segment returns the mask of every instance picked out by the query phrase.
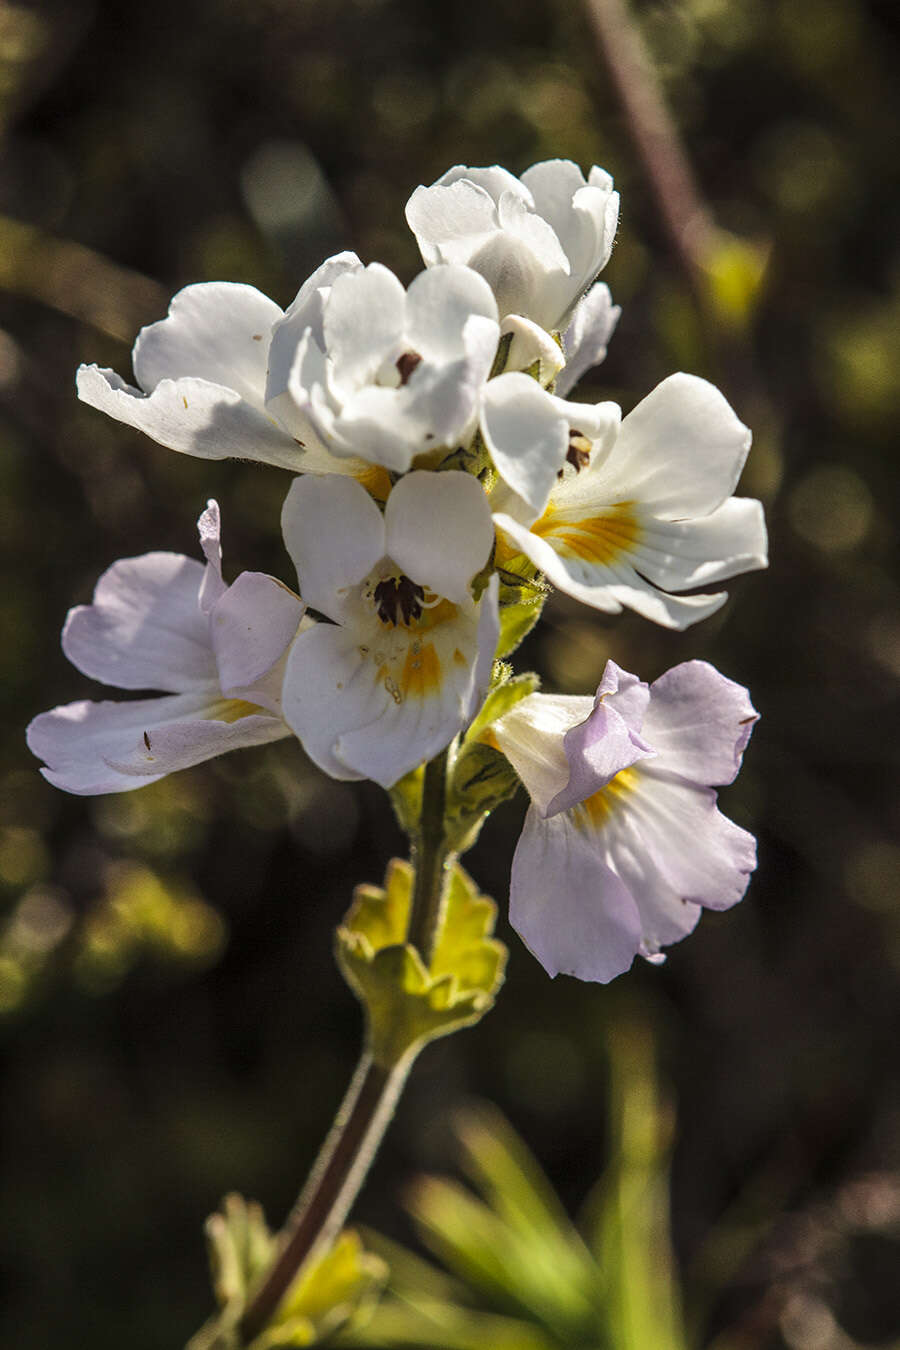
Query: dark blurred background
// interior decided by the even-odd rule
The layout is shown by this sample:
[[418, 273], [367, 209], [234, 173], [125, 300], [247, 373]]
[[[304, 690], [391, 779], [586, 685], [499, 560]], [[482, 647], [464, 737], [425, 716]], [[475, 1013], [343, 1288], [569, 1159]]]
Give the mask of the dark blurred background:
[[[404, 847], [383, 792], [326, 780], [291, 742], [235, 755], [117, 798], [69, 798], [44, 784], [23, 743], [28, 718], [54, 704], [103, 694], [65, 663], [57, 641], [63, 618], [113, 559], [159, 548], [197, 554], [195, 520], [211, 494], [222, 504], [226, 574], [261, 569], [295, 582], [277, 528], [288, 476], [277, 470], [179, 457], [75, 402], [74, 369], [84, 359], [130, 374], [131, 339], [190, 280], [242, 279], [285, 305], [321, 258], [347, 247], [412, 279], [420, 262], [402, 215], [409, 192], [455, 163], [525, 166], [556, 155], [609, 168], [622, 192], [620, 238], [605, 276], [624, 312], [606, 364], [580, 386], [579, 397], [615, 397], [627, 409], [675, 368], [714, 378], [757, 437], [741, 490], [767, 501], [772, 570], [733, 582], [727, 608], [682, 636], [627, 616], [612, 621], [557, 598], [516, 660], [557, 691], [589, 691], [609, 656], [650, 680], [677, 661], [702, 656], [750, 688], [763, 717], [725, 811], [760, 836], [760, 867], [745, 901], [729, 915], [708, 915], [661, 969], [640, 966], [609, 988], [548, 979], [505, 923], [507, 869], [525, 803], [518, 799], [492, 819], [466, 866], [501, 905], [500, 933], [512, 948], [507, 985], [482, 1025], [427, 1049], [355, 1214], [403, 1242], [413, 1241], [401, 1189], [420, 1169], [453, 1167], [447, 1117], [469, 1095], [488, 1097], [516, 1123], [573, 1212], [604, 1167], [605, 1028], [625, 1010], [650, 1021], [677, 1121], [672, 1179], [676, 1250], [687, 1296], [708, 1300], [698, 1345], [729, 1332], [750, 1348], [898, 1345], [900, 854], [895, 770], [900, 633], [893, 527], [900, 315], [897, 41], [888, 0], [658, 0], [634, 11], [722, 247], [711, 258], [716, 303], [698, 308], [583, 10], [560, 0], [428, 5], [410, 0], [161, 0], [148, 6], [86, 0], [0, 5], [0, 551], [0, 687], [7, 733], [0, 758], [0, 1036], [4, 1075], [0, 1343], [24, 1350], [60, 1345], [151, 1350], [183, 1344], [211, 1309], [200, 1224], [229, 1188], [260, 1199], [276, 1225], [289, 1207], [355, 1063], [361, 1019], [331, 960], [331, 935], [358, 881], [380, 881], [387, 858]], [[830, 1340], [789, 1299], [812, 1283], [846, 1341]]]

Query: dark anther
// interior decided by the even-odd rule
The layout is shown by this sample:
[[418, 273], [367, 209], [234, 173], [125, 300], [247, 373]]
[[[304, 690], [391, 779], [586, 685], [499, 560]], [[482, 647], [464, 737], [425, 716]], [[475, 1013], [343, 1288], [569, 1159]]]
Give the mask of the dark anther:
[[406, 385], [413, 372], [422, 360], [422, 356], [415, 352], [410, 350], [402, 354], [397, 360], [395, 364], [400, 376], [400, 381], [401, 385]]
[[378, 616], [383, 623], [395, 626], [399, 621], [408, 626], [412, 620], [420, 618], [424, 596], [424, 589], [405, 576], [397, 578], [388, 578], [378, 583], [374, 589], [374, 598], [376, 603]]
[[[574, 467], [576, 473], [587, 467], [590, 457], [591, 443], [579, 430], [571, 429], [569, 437], [569, 444], [565, 460]], [[558, 477], [562, 477], [563, 470], [559, 470]]]

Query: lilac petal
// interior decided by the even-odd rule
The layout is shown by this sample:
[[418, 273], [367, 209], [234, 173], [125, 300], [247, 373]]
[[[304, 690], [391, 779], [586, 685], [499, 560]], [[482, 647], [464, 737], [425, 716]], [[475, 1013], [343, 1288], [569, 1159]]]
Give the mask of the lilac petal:
[[210, 633], [222, 691], [227, 694], [248, 689], [265, 675], [279, 660], [296, 633], [305, 609], [303, 602], [286, 587], [267, 574], [245, 572], [227, 589], [213, 610], [210, 622]]
[[207, 563], [198, 598], [200, 608], [203, 613], [207, 613], [226, 590], [226, 586], [222, 576], [221, 524], [219, 507], [215, 500], [210, 499], [205, 510], [198, 519], [198, 529], [201, 547]]
[[704, 661], [689, 661], [670, 669], [650, 686], [650, 703], [642, 728], [660, 754], [657, 765], [699, 784], [710, 786], [724, 785], [733, 781], [740, 767], [743, 753], [759, 715], [753, 707], [747, 690], [719, 673], [714, 667]]
[[208, 621], [199, 608], [198, 598], [205, 571], [199, 561], [176, 554], [158, 552], [117, 561], [99, 578], [91, 605], [75, 607], [68, 615], [62, 637], [63, 650], [70, 661], [83, 673], [106, 684], [133, 690], [157, 689], [179, 693], [216, 684], [215, 666], [209, 639]]
[[513, 860], [510, 893], [510, 923], [551, 976], [562, 972], [583, 980], [605, 983], [629, 969], [642, 944], [642, 929], [638, 910], [627, 888], [603, 860], [593, 836], [576, 828], [569, 813], [546, 820], [531, 806]]
[[717, 809], [715, 792], [708, 788], [693, 785], [650, 762], [643, 766], [623, 806], [622, 815], [626, 814], [640, 840], [642, 850], [651, 854], [661, 873], [682, 899], [716, 909], [728, 908], [742, 898], [756, 865], [756, 845], [753, 836], [733, 823]]
[[132, 790], [232, 749], [273, 741], [289, 733], [282, 720], [256, 712], [244, 713], [243, 706], [221, 698], [217, 688], [199, 692], [131, 702], [79, 702], [51, 710], [34, 718], [27, 731], [28, 748], [48, 765], [42, 772], [49, 782], [65, 791], [83, 796]]
[[584, 722], [568, 731], [564, 738], [564, 748], [570, 768], [568, 785], [549, 803], [546, 814], [550, 817], [583, 801], [604, 787], [622, 770], [655, 753], [612, 706], [599, 700], [590, 715]]

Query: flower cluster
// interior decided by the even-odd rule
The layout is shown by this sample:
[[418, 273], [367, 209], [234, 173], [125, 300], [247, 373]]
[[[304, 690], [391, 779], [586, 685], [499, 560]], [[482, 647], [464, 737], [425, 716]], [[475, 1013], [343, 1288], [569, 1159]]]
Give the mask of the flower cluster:
[[[519, 180], [502, 169], [457, 167], [411, 196], [405, 212], [426, 266], [406, 289], [387, 268], [344, 252], [322, 263], [285, 311], [250, 286], [226, 283], [190, 285], [174, 297], [167, 317], [141, 331], [133, 350], [135, 387], [96, 365], [78, 371], [79, 398], [171, 449], [210, 459], [254, 459], [296, 473], [284, 500], [281, 529], [298, 577], [297, 594], [273, 577], [244, 572], [229, 586], [221, 573], [218, 509], [212, 501], [198, 523], [205, 562], [158, 552], [117, 562], [100, 578], [92, 604], [71, 611], [62, 636], [65, 653], [86, 675], [125, 689], [167, 691], [158, 698], [69, 704], [35, 718], [28, 739], [51, 783], [76, 794], [124, 791], [233, 748], [293, 734], [324, 772], [341, 779], [371, 778], [388, 789], [461, 739], [510, 670], [496, 660], [515, 647], [526, 599], [535, 617], [550, 586], [608, 614], [626, 607], [667, 628], [684, 629], [721, 607], [727, 594], [696, 592], [767, 562], [761, 504], [734, 495], [751, 436], [715, 387], [691, 374], [671, 375], [623, 418], [617, 404], [569, 401], [578, 378], [602, 360], [620, 313], [598, 275], [608, 261], [617, 225], [618, 197], [606, 172], [556, 160], [532, 166]], [[704, 905], [720, 909], [740, 899], [755, 863], [753, 839], [717, 812], [714, 788], [734, 778], [755, 717], [745, 691], [702, 662], [687, 662], [648, 685], [610, 663], [593, 699], [529, 693], [477, 732], [481, 744], [502, 755], [533, 798], [511, 874], [511, 920], [545, 968], [603, 982], [689, 932]]]

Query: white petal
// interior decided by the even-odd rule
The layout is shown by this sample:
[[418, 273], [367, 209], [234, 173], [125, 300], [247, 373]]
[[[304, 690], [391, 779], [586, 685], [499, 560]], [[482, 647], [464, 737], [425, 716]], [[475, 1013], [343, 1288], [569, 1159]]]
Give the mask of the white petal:
[[556, 382], [556, 393], [564, 397], [583, 375], [605, 359], [609, 341], [621, 314], [621, 308], [612, 304], [611, 294], [605, 283], [597, 283], [588, 291], [575, 310], [572, 320], [563, 337], [565, 365]]
[[326, 304], [324, 318], [325, 348], [332, 363], [333, 385], [343, 399], [373, 379], [386, 360], [394, 360], [401, 354], [405, 304], [405, 291], [395, 275], [380, 264], [374, 262], [360, 272], [346, 272], [335, 280]]
[[167, 318], [142, 329], [134, 346], [133, 363], [136, 380], [142, 389], [151, 393], [161, 381], [193, 377], [230, 389], [259, 410], [263, 409], [271, 328], [282, 315], [280, 307], [251, 286], [236, 283], [216, 282], [191, 285], [178, 292], [171, 302]]
[[591, 716], [595, 701], [590, 697], [532, 694], [521, 700], [510, 711], [491, 725], [491, 731], [499, 746], [526, 787], [537, 810], [543, 817], [551, 803], [568, 785], [571, 769], [565, 750], [564, 736]]
[[335, 755], [335, 745], [342, 731], [359, 720], [376, 719], [385, 706], [386, 690], [372, 681], [372, 666], [359, 651], [355, 633], [339, 626], [319, 623], [301, 633], [294, 642], [288, 657], [282, 694], [282, 709], [285, 720], [299, 738], [308, 756], [325, 772], [338, 779], [355, 780], [366, 777], [365, 773], [350, 767]]
[[322, 350], [325, 344], [323, 321], [324, 304], [333, 284], [343, 273], [362, 271], [362, 264], [355, 253], [343, 252], [326, 260], [304, 283], [294, 300], [273, 328], [269, 353], [265, 401], [267, 406], [287, 391], [289, 378], [300, 341], [308, 330], [314, 343]]
[[388, 500], [384, 520], [387, 554], [413, 581], [458, 604], [471, 602], [470, 583], [487, 561], [493, 542], [493, 528], [487, 499], [479, 481], [467, 473], [455, 471], [439, 473], [416, 471], [407, 475], [396, 484]]
[[249, 689], [276, 664], [297, 632], [305, 607], [298, 597], [274, 578], [260, 573], [245, 572], [241, 574], [218, 601], [210, 617], [210, 632], [221, 688], [226, 695]]
[[411, 382], [406, 387], [391, 388], [371, 384], [349, 395], [333, 422], [331, 443], [336, 452], [347, 453], [346, 447], [356, 455], [396, 473], [406, 473], [416, 452], [439, 443], [430, 429], [427, 402], [425, 408], [414, 403], [415, 393]]
[[80, 366], [77, 378], [78, 398], [126, 425], [132, 426], [167, 448], [209, 459], [244, 458], [296, 470], [300, 464], [300, 453], [292, 437], [232, 389], [195, 378], [161, 381], [148, 396], [128, 385], [115, 372], [94, 366]]
[[218, 504], [215, 500], [210, 499], [205, 510], [198, 519], [198, 531], [202, 550], [207, 562], [198, 598], [201, 611], [206, 614], [225, 591], [226, 586], [222, 576], [221, 520]]
[[497, 306], [492, 292], [484, 278], [469, 268], [456, 265], [444, 265], [431, 268], [419, 274], [408, 287], [406, 303], [405, 338], [412, 350], [427, 360], [442, 363], [458, 359], [465, 354], [463, 333], [467, 319], [474, 314], [497, 323]]
[[424, 260], [429, 267], [441, 262], [467, 263], [473, 251], [498, 228], [495, 200], [485, 188], [470, 181], [456, 180], [430, 187], [418, 186], [406, 205], [406, 219], [415, 236]]
[[652, 684], [650, 704], [644, 719], [643, 731], [659, 753], [658, 765], [696, 783], [718, 787], [733, 781], [740, 767], [742, 755], [758, 717], [745, 688], [727, 678], [706, 662], [694, 660], [674, 666]]
[[656, 585], [674, 591], [715, 583], [745, 572], [768, 566], [767, 537], [762, 504], [754, 499], [731, 497], [709, 515], [690, 520], [674, 522], [644, 517], [641, 521], [639, 538], [628, 553], [629, 560], [640, 574]]
[[286, 546], [297, 569], [301, 595], [306, 604], [339, 622], [344, 613], [346, 589], [361, 581], [385, 554], [385, 527], [381, 513], [368, 493], [353, 479], [337, 476], [295, 478], [285, 502], [282, 513], [282, 529]]
[[623, 421], [617, 443], [608, 465], [612, 498], [636, 500], [656, 514], [675, 520], [710, 514], [733, 493], [750, 447], [751, 435], [716, 387], [697, 377], [678, 373], [661, 382]]
[[205, 570], [201, 563], [181, 555], [157, 552], [116, 562], [99, 578], [91, 605], [78, 607], [69, 612], [62, 636], [63, 649], [69, 660], [88, 676], [124, 689], [158, 689], [182, 693], [217, 683], [207, 617], [201, 612], [198, 601]]
[[539, 263], [542, 273], [557, 272], [568, 275], [570, 271], [569, 260], [556, 232], [551, 225], [530, 207], [519, 191], [507, 191], [502, 195], [498, 204], [498, 216], [502, 228], [525, 247]]
[[130, 790], [233, 749], [269, 742], [289, 733], [282, 720], [258, 713], [237, 716], [235, 720], [211, 720], [217, 717], [234, 718], [243, 708], [218, 696], [218, 689], [134, 702], [81, 702], [59, 707], [34, 719], [27, 730], [29, 748], [48, 765], [42, 772], [51, 784], [80, 796]]
[[494, 522], [545, 575], [552, 585], [585, 604], [605, 612], [618, 613], [624, 605], [665, 627], [681, 630], [711, 615], [727, 601], [727, 592], [687, 597], [670, 595], [657, 589], [642, 579], [630, 564], [630, 546], [608, 564], [597, 564], [579, 557], [562, 557], [546, 540], [528, 530], [507, 513], [494, 513]]
[[498, 473], [536, 517], [543, 511], [559, 470], [565, 462], [569, 439], [569, 424], [559, 405], [532, 378], [520, 373], [508, 373], [488, 381], [482, 400], [481, 428]]
[[637, 908], [626, 886], [604, 862], [592, 836], [575, 828], [568, 812], [543, 821], [533, 806], [529, 812], [513, 859], [510, 894], [510, 922], [549, 974], [566, 973], [580, 979], [605, 983], [629, 969], [641, 946], [642, 928]]
[[581, 169], [570, 160], [554, 159], [534, 164], [521, 175], [521, 180], [531, 193], [535, 209], [552, 227], [564, 248], [569, 231], [573, 197], [586, 183]]

